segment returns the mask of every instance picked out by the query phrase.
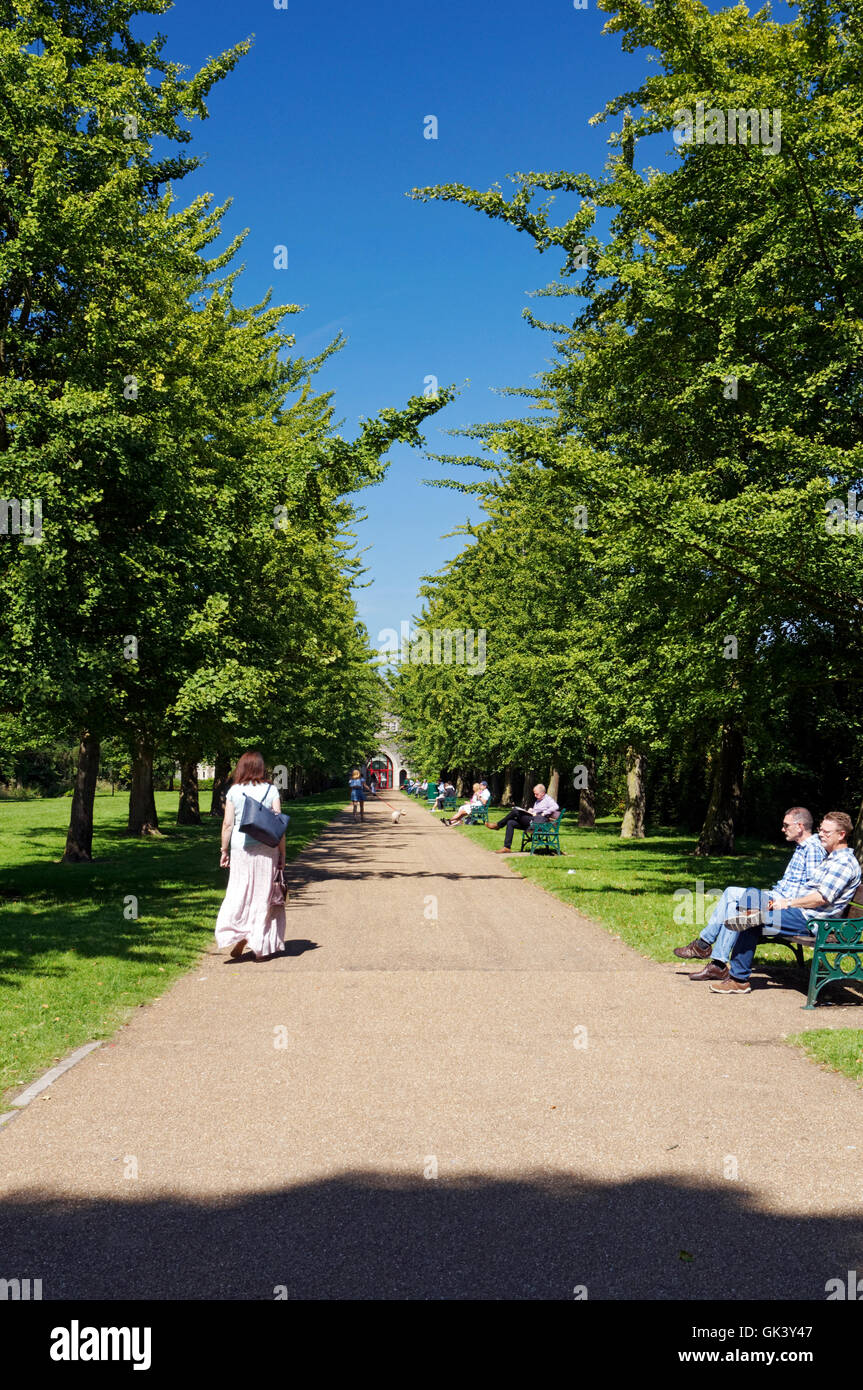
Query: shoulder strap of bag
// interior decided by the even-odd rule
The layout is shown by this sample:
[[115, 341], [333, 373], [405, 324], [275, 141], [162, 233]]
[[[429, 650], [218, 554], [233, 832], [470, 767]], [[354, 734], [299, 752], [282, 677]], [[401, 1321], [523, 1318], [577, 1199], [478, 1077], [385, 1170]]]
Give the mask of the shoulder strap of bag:
[[254, 798], [248, 793], [244, 793], [249, 799], [254, 801], [258, 804], [263, 807], [268, 795], [269, 791], [273, 786], [273, 784], [267, 783], [264, 795], [261, 799]]

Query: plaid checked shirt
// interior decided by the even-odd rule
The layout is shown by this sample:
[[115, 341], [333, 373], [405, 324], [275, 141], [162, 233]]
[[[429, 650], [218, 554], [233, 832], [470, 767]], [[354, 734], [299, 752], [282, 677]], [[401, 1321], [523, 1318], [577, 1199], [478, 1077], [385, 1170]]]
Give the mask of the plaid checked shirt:
[[828, 906], [818, 909], [803, 909], [807, 918], [825, 918], [841, 916], [861, 880], [861, 868], [851, 848], [842, 845], [826, 857], [807, 885], [807, 889], [817, 890], [827, 901]]
[[826, 856], [824, 848], [817, 835], [813, 834], [805, 841], [798, 843], [782, 877], [774, 887], [775, 893], [779, 896], [792, 899], [803, 895], [807, 887]]

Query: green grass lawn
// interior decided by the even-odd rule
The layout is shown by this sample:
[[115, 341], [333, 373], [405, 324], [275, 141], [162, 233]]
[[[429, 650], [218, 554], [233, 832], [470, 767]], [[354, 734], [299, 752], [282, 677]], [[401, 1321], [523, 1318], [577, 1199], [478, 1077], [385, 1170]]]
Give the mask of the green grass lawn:
[[[157, 804], [165, 835], [163, 839], [129, 839], [124, 833], [128, 804], [127, 796], [98, 795], [95, 803], [94, 864], [61, 864], [70, 807], [69, 798], [0, 803], [0, 1109], [8, 1109], [8, 1095], [84, 1042], [111, 1035], [135, 1007], [160, 995], [174, 978], [191, 967], [211, 940], [228, 873], [218, 867], [220, 825], [206, 817], [202, 827], [175, 827], [178, 793], [157, 793]], [[290, 803], [286, 853], [289, 861], [345, 806], [344, 792], [337, 790]], [[130, 897], [137, 898], [138, 920], [126, 916]]]
[[[513, 855], [507, 861], [511, 868], [619, 936], [621, 940], [649, 958], [665, 962], [674, 960], [673, 948], [696, 937], [714, 905], [698, 897], [698, 880], [702, 885], [702, 895], [729, 885], [768, 887], [782, 874], [791, 849], [764, 842], [741, 840], [735, 855], [696, 859], [693, 853], [697, 837], [657, 828], [641, 841], [624, 841], [619, 838], [620, 820], [604, 819], [591, 831], [578, 829], [571, 814], [565, 820], [559, 837], [564, 857]], [[812, 1058], [855, 1079], [863, 1079], [863, 1031], [856, 1028], [813, 1029], [787, 1040], [803, 1047]], [[791, 971], [797, 969], [790, 952], [782, 946], [761, 945], [757, 959]], [[503, 844], [503, 832], [493, 833], [479, 826], [453, 830], [492, 851]], [[688, 889], [691, 898], [674, 898], [674, 892]], [[504, 811], [491, 811], [490, 820], [503, 819]], [[512, 845], [517, 851], [522, 839], [518, 831]], [[444, 813], [431, 812], [441, 819]]]
[[863, 1029], [844, 1028], [840, 1029], [815, 1029], [789, 1037], [788, 1042], [803, 1048], [814, 1060], [830, 1068], [841, 1072], [859, 1082], [863, 1082]]

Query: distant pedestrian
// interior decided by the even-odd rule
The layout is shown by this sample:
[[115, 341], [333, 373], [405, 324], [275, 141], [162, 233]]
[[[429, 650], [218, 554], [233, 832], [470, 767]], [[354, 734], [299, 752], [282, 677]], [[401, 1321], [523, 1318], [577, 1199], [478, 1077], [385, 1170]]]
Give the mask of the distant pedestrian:
[[349, 782], [350, 796], [352, 805], [353, 819], [356, 820], [359, 809], [359, 819], [364, 820], [364, 807], [365, 793], [368, 787], [360, 772], [360, 768], [354, 768]]
[[226, 894], [217, 918], [215, 934], [220, 949], [230, 948], [231, 957], [237, 958], [249, 947], [257, 960], [280, 953], [284, 944], [285, 926], [284, 895], [277, 890], [277, 874], [285, 865], [285, 838], [274, 848], [239, 830], [245, 796], [250, 797], [278, 815], [281, 810], [279, 792], [266, 780], [263, 757], [257, 751], [244, 752], [238, 761], [226, 799], [221, 842], [220, 866], [231, 868]]

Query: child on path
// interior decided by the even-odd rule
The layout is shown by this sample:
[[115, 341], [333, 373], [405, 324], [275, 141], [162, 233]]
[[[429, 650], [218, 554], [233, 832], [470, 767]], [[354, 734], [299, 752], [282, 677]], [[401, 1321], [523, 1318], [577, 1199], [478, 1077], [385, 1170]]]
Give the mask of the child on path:
[[364, 802], [367, 785], [361, 775], [359, 769], [355, 767], [349, 780], [350, 796], [354, 821], [357, 817], [357, 812], [359, 807], [359, 819], [364, 820]]

